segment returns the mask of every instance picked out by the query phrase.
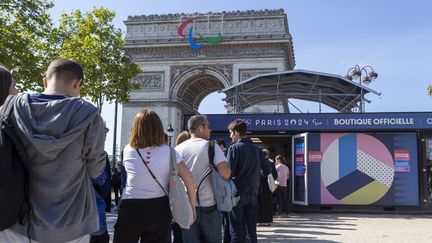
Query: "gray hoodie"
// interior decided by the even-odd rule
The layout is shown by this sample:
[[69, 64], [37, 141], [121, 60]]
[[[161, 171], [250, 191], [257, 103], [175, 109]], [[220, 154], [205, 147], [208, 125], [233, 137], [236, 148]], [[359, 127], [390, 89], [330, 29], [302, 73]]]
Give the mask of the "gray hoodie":
[[[101, 174], [105, 166], [103, 123], [102, 119], [96, 107], [80, 98], [66, 98], [62, 99], [30, 102], [30, 95], [25, 93], [14, 105], [13, 121], [19, 129], [20, 136], [28, 153], [32, 167], [33, 177], [30, 196], [34, 209], [34, 214], [31, 220], [31, 238], [44, 243], [69, 241], [97, 231], [99, 227], [97, 206], [90, 178], [95, 178]], [[10, 229], [26, 236], [27, 227], [16, 224]]]

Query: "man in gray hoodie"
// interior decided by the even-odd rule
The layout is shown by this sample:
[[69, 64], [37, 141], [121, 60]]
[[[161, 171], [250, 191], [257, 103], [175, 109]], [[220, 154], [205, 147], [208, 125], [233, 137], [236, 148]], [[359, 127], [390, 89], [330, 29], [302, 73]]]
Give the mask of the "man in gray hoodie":
[[[33, 214], [30, 220], [30, 236], [33, 242], [53, 243], [64, 242], [89, 242], [90, 234], [99, 230], [98, 213], [95, 198], [90, 178], [96, 178], [104, 171], [105, 163], [103, 121], [96, 107], [78, 97], [80, 89], [83, 83], [83, 71], [80, 65], [74, 61], [67, 59], [56, 59], [49, 66], [43, 81], [45, 90], [42, 94], [24, 94], [15, 102], [12, 118], [29, 156], [33, 175], [30, 195], [33, 208]], [[0, 232], [0, 242], [27, 242], [27, 225], [21, 225], [17, 223], [10, 228]]]

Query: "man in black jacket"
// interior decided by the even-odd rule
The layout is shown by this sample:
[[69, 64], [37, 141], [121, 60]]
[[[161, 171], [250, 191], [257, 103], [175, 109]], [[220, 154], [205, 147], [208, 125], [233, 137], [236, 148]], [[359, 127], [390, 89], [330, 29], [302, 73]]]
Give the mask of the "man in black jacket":
[[256, 226], [257, 212], [257, 198], [260, 181], [260, 172], [262, 169], [264, 177], [270, 174], [270, 168], [261, 149], [256, 146], [250, 139], [246, 137], [247, 127], [246, 123], [242, 119], [237, 119], [230, 123], [228, 127], [233, 144], [228, 148], [227, 158], [230, 165], [232, 178], [236, 186], [241, 199], [235, 208], [229, 214], [231, 243], [246, 242], [246, 236], [247, 234], [250, 242], [257, 242]]

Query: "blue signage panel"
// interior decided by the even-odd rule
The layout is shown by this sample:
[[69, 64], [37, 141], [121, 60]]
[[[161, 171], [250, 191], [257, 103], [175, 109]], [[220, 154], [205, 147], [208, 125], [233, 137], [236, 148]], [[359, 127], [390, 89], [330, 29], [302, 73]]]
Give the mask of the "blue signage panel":
[[[405, 130], [428, 129], [432, 129], [432, 112], [417, 113], [335, 113], [281, 114], [231, 114], [207, 115], [213, 131], [226, 131], [229, 123], [236, 119], [242, 119], [247, 122], [249, 131], [323, 131], [327, 130], [332, 131], [373, 130]], [[185, 124], [187, 124], [187, 119], [191, 116], [185, 116]]]

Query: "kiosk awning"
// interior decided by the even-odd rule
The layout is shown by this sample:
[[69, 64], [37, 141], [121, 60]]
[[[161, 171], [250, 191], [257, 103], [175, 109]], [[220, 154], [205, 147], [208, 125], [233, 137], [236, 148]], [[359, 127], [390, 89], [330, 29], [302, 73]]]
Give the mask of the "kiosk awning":
[[[221, 90], [218, 92], [224, 92], [226, 96], [225, 100], [229, 105], [234, 107], [234, 110], [241, 111], [256, 104], [266, 101], [286, 100], [291, 98], [309, 101], [320, 102], [340, 112], [351, 112], [352, 108], [357, 107], [362, 96], [368, 93], [372, 93], [377, 95], [381, 94], [356, 82], [348, 80], [342, 76], [305, 70], [292, 70], [288, 71], [278, 72], [267, 74], [261, 74]], [[364, 99], [364, 101], [371, 102], [369, 101]]]

